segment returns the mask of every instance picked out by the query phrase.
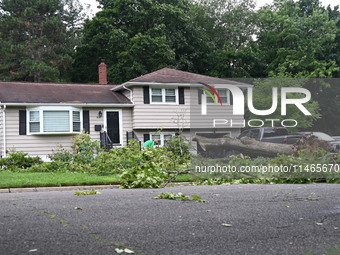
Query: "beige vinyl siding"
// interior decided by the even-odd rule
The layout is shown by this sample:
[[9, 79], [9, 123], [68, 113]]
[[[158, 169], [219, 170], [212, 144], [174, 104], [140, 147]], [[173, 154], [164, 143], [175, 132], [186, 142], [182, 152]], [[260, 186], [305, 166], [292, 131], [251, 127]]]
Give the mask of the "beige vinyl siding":
[[[41, 156], [51, 154], [58, 146], [62, 146], [63, 148], [68, 150], [71, 149], [72, 143], [72, 139], [73, 135], [19, 135], [19, 110], [24, 108], [6, 108], [6, 132], [7, 150], [14, 149], [18, 151], [22, 151], [27, 153], [30, 155], [37, 155]], [[90, 135], [93, 140], [100, 141], [100, 132], [94, 130], [94, 125], [104, 125], [104, 118], [98, 118], [99, 111], [104, 112], [104, 108], [84, 108], [84, 110], [89, 110], [90, 122]], [[126, 137], [125, 133], [132, 130], [132, 125], [131, 108], [125, 108], [121, 110], [122, 112], [123, 116], [122, 117], [123, 122], [122, 125], [123, 129], [122, 132], [124, 144], [126, 144]], [[120, 110], [115, 108], [106, 108], [105, 110]]]
[[52, 153], [57, 147], [59, 145], [63, 146], [66, 149], [70, 149], [72, 144], [71, 140], [72, 136], [70, 135], [19, 135], [19, 110], [24, 108], [6, 108], [6, 130], [7, 146], [7, 150], [13, 150], [22, 151], [27, 153], [30, 155], [47, 155]]
[[[223, 128], [230, 129], [235, 128], [239, 129], [244, 127], [244, 115], [233, 115], [233, 106], [229, 105], [207, 105], [207, 115], [201, 115], [201, 106], [191, 107], [191, 114], [190, 118], [191, 124], [191, 128], [213, 128], [211, 129], [219, 128]], [[214, 118], [216, 123], [214, 128]], [[228, 121], [225, 125], [225, 121]]]
[[[214, 119], [221, 119], [228, 120], [228, 124], [216, 126], [216, 128], [232, 128], [239, 129], [243, 127], [244, 116], [240, 115], [236, 116], [232, 113], [233, 109], [233, 105], [215, 105], [207, 104], [207, 115], [203, 116], [201, 113], [201, 106], [198, 102], [198, 96], [197, 89], [184, 88], [185, 100], [185, 105], [177, 104], [144, 104], [143, 91], [143, 87], [139, 86], [134, 86], [133, 91], [135, 106], [133, 112], [133, 128], [136, 129], [178, 129], [179, 126], [186, 128], [205, 128], [214, 129], [213, 122]], [[176, 122], [179, 118], [179, 116], [184, 116], [180, 123]], [[233, 123], [233, 127], [230, 126], [230, 119]]]
[[123, 144], [124, 146], [127, 145], [127, 139], [126, 132], [131, 132], [133, 130], [132, 125], [132, 109], [134, 108], [123, 108], [122, 111], [122, 116], [123, 126], [122, 124], [123, 130]]
[[143, 91], [143, 87], [137, 87], [137, 86], [133, 88], [133, 98], [135, 105], [133, 112], [133, 129], [153, 129], [166, 128], [171, 129], [178, 128], [178, 125], [174, 122], [178, 119], [178, 114], [184, 115], [184, 118], [187, 123], [189, 123], [190, 109], [189, 105], [190, 103], [190, 96], [189, 89], [185, 88], [185, 104], [144, 104]]
[[103, 114], [103, 108], [85, 108], [82, 110], [89, 110], [90, 128], [90, 136], [92, 140], [96, 141], [100, 141], [100, 131], [95, 131], [95, 125], [103, 125], [104, 123], [103, 117], [99, 118], [99, 112], [100, 110]]

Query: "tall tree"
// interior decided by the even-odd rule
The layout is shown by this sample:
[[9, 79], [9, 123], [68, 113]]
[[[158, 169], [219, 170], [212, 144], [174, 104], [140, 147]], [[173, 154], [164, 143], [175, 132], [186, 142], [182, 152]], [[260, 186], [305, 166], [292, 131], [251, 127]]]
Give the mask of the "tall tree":
[[212, 75], [222, 77], [250, 77], [251, 73], [255, 73], [258, 67], [256, 59], [250, 46], [253, 42], [253, 37], [256, 28], [254, 23], [255, 7], [255, 0], [199, 0], [198, 2], [203, 8], [207, 16], [210, 17], [210, 22], [205, 21], [200, 24], [206, 27], [207, 34], [211, 37], [215, 50], [211, 54], [211, 59], [212, 63], [209, 67], [209, 73]]
[[202, 39], [202, 34], [197, 24], [192, 17], [192, 11], [193, 5], [190, 0], [99, 0], [103, 10], [97, 14], [92, 20], [87, 20], [84, 28], [83, 45], [78, 47], [73, 72], [73, 80], [80, 82], [97, 81], [96, 69], [100, 59], [105, 59], [109, 67], [109, 81], [114, 82], [122, 82], [138, 76], [167, 66], [189, 71], [204, 72], [208, 63], [209, 42]]
[[67, 71], [72, 61], [72, 56], [77, 39], [77, 32], [80, 28], [81, 12], [82, 8], [77, 0], [1, 0], [0, 6], [0, 79], [7, 80], [12, 80], [33, 81], [37, 82], [44, 81], [59, 81], [67, 79]]
[[330, 77], [339, 70], [335, 58], [329, 58], [329, 53], [335, 46], [335, 41], [337, 30], [335, 20], [330, 18], [327, 10], [321, 6], [318, 0], [300, 0], [296, 2], [292, 0], [276, 0], [272, 6], [267, 6], [259, 10], [257, 19], [258, 31], [257, 36], [258, 54], [262, 63], [266, 63], [262, 75], [264, 77], [268, 75], [274, 76], [299, 77]]

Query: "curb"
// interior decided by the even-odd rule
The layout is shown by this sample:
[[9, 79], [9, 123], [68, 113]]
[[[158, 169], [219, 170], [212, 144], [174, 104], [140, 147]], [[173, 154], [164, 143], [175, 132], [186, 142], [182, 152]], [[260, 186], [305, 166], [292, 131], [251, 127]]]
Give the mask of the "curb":
[[[40, 187], [20, 188], [12, 188], [0, 189], [0, 194], [3, 193], [18, 193], [35, 192], [39, 192], [60, 191], [69, 191], [87, 189], [100, 189], [98, 190], [107, 189], [119, 189], [120, 185], [85, 185], [81, 186], [73, 186], [53, 187]], [[169, 188], [175, 186], [189, 186], [190, 182], [181, 182], [179, 183], [169, 183], [166, 188]]]
[[17, 193], [34, 192], [38, 192], [57, 191], [68, 191], [84, 189], [118, 189], [119, 187], [119, 185], [92, 185], [88, 186], [84, 185], [86, 186], [74, 186], [54, 187], [49, 187], [21, 188], [12, 188], [0, 189], [0, 193]]

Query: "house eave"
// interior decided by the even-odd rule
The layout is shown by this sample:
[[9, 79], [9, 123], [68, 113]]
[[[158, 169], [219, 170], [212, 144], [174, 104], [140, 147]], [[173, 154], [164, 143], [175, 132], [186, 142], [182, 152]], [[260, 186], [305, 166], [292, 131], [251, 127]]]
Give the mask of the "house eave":
[[7, 102], [9, 103], [2, 102], [1, 101], [0, 106], [5, 106], [3, 105], [10, 106], [65, 106], [84, 107], [106, 107], [125, 108], [129, 108], [134, 107], [134, 104], [115, 104], [95, 103], [15, 103]]
[[[133, 86], [158, 86], [177, 87], [201, 87], [202, 85], [196, 82], [194, 83], [170, 83], [152, 82], [128, 82], [124, 83], [111, 89], [113, 91], [117, 91]], [[233, 84], [231, 85], [236, 86], [240, 88], [244, 88], [253, 87], [253, 85], [249, 84], [239, 84], [237, 85]], [[230, 83], [226, 82], [225, 84], [220, 83], [216, 84], [209, 84], [211, 83], [208, 84], [217, 88], [220, 87], [221, 87], [222, 89], [223, 85], [230, 85]]]

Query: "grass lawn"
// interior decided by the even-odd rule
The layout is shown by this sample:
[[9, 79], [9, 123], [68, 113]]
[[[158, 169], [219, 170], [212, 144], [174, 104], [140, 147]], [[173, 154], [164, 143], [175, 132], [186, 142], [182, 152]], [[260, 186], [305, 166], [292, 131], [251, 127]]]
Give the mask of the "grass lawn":
[[[58, 173], [48, 172], [28, 172], [26, 173], [22, 172], [0, 171], [0, 188], [14, 188], [37, 187], [54, 187], [67, 186], [90, 185], [97, 185], [116, 184], [120, 184], [120, 178], [118, 174], [116, 175], [101, 176], [75, 172]], [[197, 179], [189, 174], [184, 174], [177, 177], [174, 181], [177, 182], [185, 182], [194, 181]]]
[[93, 185], [116, 184], [120, 181], [119, 175], [98, 176], [89, 174], [72, 172], [62, 173], [21, 173], [6, 171], [0, 171], [0, 188], [12, 188], [35, 187], [56, 187], [60, 186]]

